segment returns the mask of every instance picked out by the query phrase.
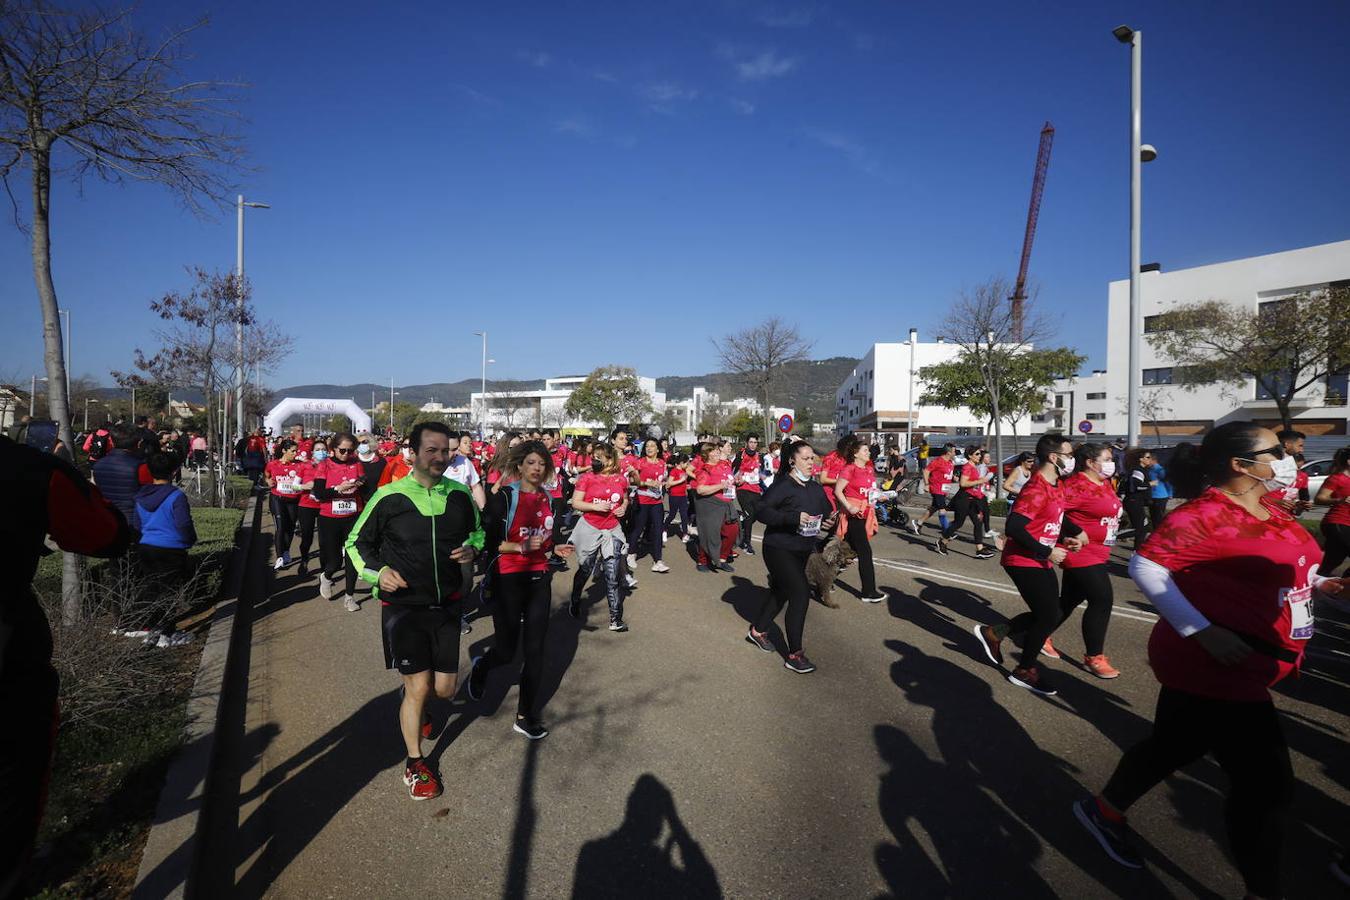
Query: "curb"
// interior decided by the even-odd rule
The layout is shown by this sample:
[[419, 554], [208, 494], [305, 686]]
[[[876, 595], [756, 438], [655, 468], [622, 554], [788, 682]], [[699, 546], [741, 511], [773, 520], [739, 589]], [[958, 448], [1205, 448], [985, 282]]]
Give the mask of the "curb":
[[260, 526], [262, 505], [256, 494], [250, 498], [227, 569], [187, 705], [188, 722], [182, 747], [169, 765], [145, 845], [132, 894], [136, 900], [156, 900], [187, 897], [199, 867], [203, 824], [219, 743], [219, 722], [238, 619], [236, 615], [247, 573], [247, 564]]

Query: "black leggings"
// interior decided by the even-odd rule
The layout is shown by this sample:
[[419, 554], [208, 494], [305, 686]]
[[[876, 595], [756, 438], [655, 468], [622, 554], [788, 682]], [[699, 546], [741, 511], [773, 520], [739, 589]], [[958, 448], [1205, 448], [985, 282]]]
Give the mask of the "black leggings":
[[1134, 530], [1134, 546], [1138, 547], [1146, 540], [1152, 529], [1152, 525], [1148, 522], [1146, 512], [1149, 505], [1149, 497], [1134, 495], [1124, 499], [1123, 506], [1129, 518], [1131, 526]]
[[639, 504], [631, 529], [628, 533], [629, 553], [637, 554], [645, 536], [646, 545], [649, 553], [654, 562], [660, 562], [662, 558], [662, 523], [664, 515], [664, 508], [660, 503], [653, 504]]
[[339, 573], [345, 571], [345, 593], [349, 595], [354, 594], [356, 582], [356, 573], [354, 565], [344, 551], [344, 544], [356, 521], [357, 516], [349, 516], [341, 518], [319, 516], [318, 532], [320, 552], [321, 572], [331, 579], [335, 579]]
[[1325, 576], [1332, 576], [1337, 568], [1350, 556], [1350, 525], [1327, 523], [1324, 519], [1320, 526], [1324, 539], [1324, 556], [1318, 571]]
[[1015, 617], [1003, 626], [994, 626], [995, 634], [1001, 638], [1012, 635], [1025, 635], [1019, 664], [1025, 668], [1035, 666], [1042, 646], [1062, 621], [1059, 584], [1054, 569], [1024, 566], [1004, 566], [1005, 570], [1030, 610]]
[[857, 562], [863, 597], [876, 595], [876, 584], [872, 553], [864, 519], [847, 515], [847, 525], [846, 538], [847, 542], [857, 555]]
[[751, 548], [751, 536], [758, 504], [761, 494], [757, 492], [742, 489], [737, 491], [737, 497], [741, 512], [740, 523], [740, 538], [739, 545], [744, 548]]
[[1103, 799], [1122, 813], [1166, 777], [1206, 755], [1211, 753], [1230, 781], [1225, 803], [1225, 819], [1231, 854], [1250, 893], [1268, 897], [1281, 896], [1279, 872], [1286, 813], [1292, 799], [1294, 776], [1280, 721], [1272, 701], [1235, 701], [1202, 697], [1164, 686], [1160, 690], [1152, 734], [1125, 752], [1102, 793]]
[[1168, 498], [1151, 498], [1149, 507], [1151, 528], [1156, 529], [1163, 520], [1167, 512], [1167, 507], [1169, 502]]
[[551, 609], [552, 577], [550, 572], [516, 572], [503, 574], [494, 572], [494, 602], [492, 608], [494, 636], [491, 646], [484, 652], [480, 663], [486, 671], [514, 660], [518, 643], [522, 643], [524, 658], [518, 700], [518, 715], [533, 719], [538, 713], [536, 706], [538, 690], [545, 663], [545, 644]]
[[984, 546], [985, 524], [985, 513], [977, 499], [964, 491], [960, 491], [953, 500], [951, 507], [956, 513], [955, 518], [942, 535], [944, 540], [949, 540], [957, 534], [962, 524], [969, 518], [972, 524], [974, 542], [980, 546]]
[[762, 633], [767, 631], [786, 604], [787, 610], [785, 625], [789, 654], [801, 651], [804, 625], [810, 599], [810, 588], [805, 575], [805, 568], [810, 555], [810, 550], [794, 551], [766, 544], [762, 549], [769, 580], [769, 591], [753, 623], [755, 630]]
[[1113, 604], [1113, 592], [1106, 563], [1096, 565], [1064, 569], [1060, 598], [1060, 624], [1064, 622], [1079, 604], [1086, 600], [1087, 606], [1083, 614], [1081, 626], [1086, 656], [1100, 656], [1104, 651], [1104, 643]]
[[297, 527], [300, 543], [299, 548], [300, 558], [302, 566], [310, 553], [314, 537], [319, 510], [312, 507], [298, 506], [298, 523]]
[[274, 521], [275, 534], [274, 532], [275, 553], [277, 558], [281, 558], [283, 553], [288, 554], [295, 533], [298, 516], [298, 501], [287, 501], [272, 493], [270, 497], [270, 506]]
[[[553, 518], [553, 526], [551, 534], [551, 541], [555, 548], [563, 543], [562, 531], [565, 515], [564, 500], [561, 496], [556, 498], [550, 498], [550, 507]], [[556, 556], [556, 551], [551, 554]]]
[[670, 495], [669, 499], [669, 510], [664, 520], [663, 531], [669, 528], [674, 521], [678, 512], [680, 521], [679, 526], [679, 533], [682, 538], [688, 535], [690, 520], [690, 509], [688, 496], [678, 496]]

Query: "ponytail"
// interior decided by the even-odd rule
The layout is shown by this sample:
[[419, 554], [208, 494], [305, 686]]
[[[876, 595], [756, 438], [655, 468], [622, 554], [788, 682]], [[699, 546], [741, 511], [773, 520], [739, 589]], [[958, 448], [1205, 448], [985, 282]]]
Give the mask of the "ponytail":
[[1218, 426], [1207, 433], [1198, 448], [1189, 442], [1178, 445], [1167, 466], [1168, 476], [1177, 497], [1190, 498], [1198, 496], [1208, 487], [1228, 481], [1230, 474], [1230, 460], [1250, 454], [1255, 450], [1261, 426], [1254, 423], [1238, 421]]

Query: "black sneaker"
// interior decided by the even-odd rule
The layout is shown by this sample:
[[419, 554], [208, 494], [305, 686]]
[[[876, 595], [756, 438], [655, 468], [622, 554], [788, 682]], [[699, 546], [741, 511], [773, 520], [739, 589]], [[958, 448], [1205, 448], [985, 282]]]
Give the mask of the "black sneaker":
[[1001, 650], [1001, 641], [990, 626], [977, 624], [973, 628], [973, 632], [989, 660], [997, 666], [1003, 666], [1003, 656]]
[[796, 673], [803, 674], [807, 674], [815, 671], [816, 667], [805, 656], [802, 651], [798, 651], [787, 656], [784, 663], [785, 668]]
[[466, 691], [471, 700], [479, 701], [483, 698], [488, 670], [486, 666], [482, 665], [483, 657], [479, 656], [472, 659], [470, 672], [466, 684]]
[[934, 548], [938, 554], [946, 556], [949, 553], [946, 539], [940, 537]]
[[540, 722], [518, 718], [514, 723], [513, 730], [532, 741], [540, 740], [548, 736], [549, 732]]
[[461, 616], [461, 620], [460, 624], [461, 630], [461, 635], [466, 635], [472, 633], [472, 627], [467, 617], [468, 616]]
[[569, 602], [568, 607], [568, 613], [571, 618], [576, 619], [580, 619], [580, 599], [576, 598], [572, 598]]
[[1135, 869], [1142, 869], [1145, 863], [1131, 845], [1131, 831], [1124, 821], [1118, 823], [1108, 820], [1101, 812], [1095, 797], [1088, 797], [1077, 801], [1073, 805], [1074, 815], [1082, 825], [1098, 842], [1109, 857], [1121, 865]]
[[627, 624], [621, 619], [611, 619], [609, 626], [609, 630], [613, 632], [625, 632], [629, 630]]
[[767, 634], [759, 634], [751, 627], [746, 633], [745, 640], [755, 646], [762, 651], [770, 653], [774, 652], [776, 648], [769, 639]]
[[859, 598], [866, 603], [879, 603], [889, 599], [889, 594], [879, 589], [870, 594], [863, 595]]
[[975, 554], [975, 558], [980, 559], [988, 559], [992, 558], [996, 555], [995, 551], [987, 547], [980, 547]]
[[565, 571], [568, 566], [567, 562], [561, 557], [556, 555], [550, 555], [548, 562], [550, 567], [556, 570]]
[[753, 547], [747, 544], [741, 548], [743, 552], [749, 555], [756, 555], [756, 552]]
[[717, 570], [726, 572], [731, 573], [735, 571], [734, 568], [730, 562], [722, 562], [717, 568]]
[[1012, 673], [1007, 676], [1009, 682], [1014, 685], [1031, 691], [1042, 696], [1054, 696], [1058, 693], [1046, 677], [1044, 672], [1039, 666], [1025, 667], [1018, 666], [1014, 669]]

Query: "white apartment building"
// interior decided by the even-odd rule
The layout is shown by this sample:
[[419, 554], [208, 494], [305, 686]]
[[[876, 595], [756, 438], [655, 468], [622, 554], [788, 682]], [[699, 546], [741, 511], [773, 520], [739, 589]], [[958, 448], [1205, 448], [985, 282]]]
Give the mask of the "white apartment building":
[[876, 343], [864, 355], [836, 392], [835, 429], [838, 434], [853, 432], [873, 435], [888, 433], [902, 436], [907, 433], [911, 420], [915, 435], [937, 433], [962, 436], [983, 434], [986, 424], [967, 409], [920, 405], [919, 400], [927, 386], [917, 372], [926, 367], [953, 360], [961, 354], [961, 348], [940, 338], [934, 342], [909, 342]]
[[[587, 375], [547, 378], [543, 388], [535, 390], [472, 392], [469, 405], [475, 422], [485, 422], [488, 429], [531, 427], [589, 429], [601, 428], [604, 423], [576, 420], [566, 414], [565, 405], [572, 392], [584, 382]], [[655, 378], [638, 376], [639, 385], [648, 396], [648, 402], [657, 415], [666, 409], [665, 394], [656, 390]]]
[[[1140, 379], [1141, 431], [1174, 435], [1195, 435], [1226, 421], [1245, 418], [1278, 427], [1279, 415], [1275, 402], [1250, 379], [1238, 386], [1206, 385], [1190, 392], [1178, 383], [1185, 373], [1151, 348], [1146, 337], [1156, 316], [1175, 304], [1218, 299], [1256, 312], [1261, 304], [1276, 301], [1291, 294], [1350, 283], [1350, 241], [1344, 241], [1168, 272], [1157, 270], [1142, 272], [1140, 289], [1143, 332], [1140, 343]], [[1127, 428], [1128, 316], [1129, 283], [1127, 279], [1110, 282], [1108, 293], [1108, 334], [1106, 387], [1105, 432], [1122, 435]], [[1347, 374], [1341, 373], [1298, 393], [1294, 403], [1295, 427], [1309, 434], [1347, 434]]]
[[[717, 413], [725, 420], [743, 410], [757, 416], [762, 414], [762, 405], [758, 400], [750, 398], [735, 398], [722, 401], [717, 393], [708, 391], [702, 387], [694, 387], [690, 399], [666, 400], [665, 411], [675, 413], [677, 417], [676, 430], [678, 434], [694, 434], [712, 408], [721, 406]], [[776, 420], [784, 415], [795, 417], [795, 408], [770, 406], [771, 417]]]
[[1078, 436], [1107, 434], [1109, 395], [1106, 370], [1093, 370], [1090, 375], [1057, 379], [1048, 392], [1043, 412], [1031, 416], [1032, 430], [1047, 431], [1055, 430]]

